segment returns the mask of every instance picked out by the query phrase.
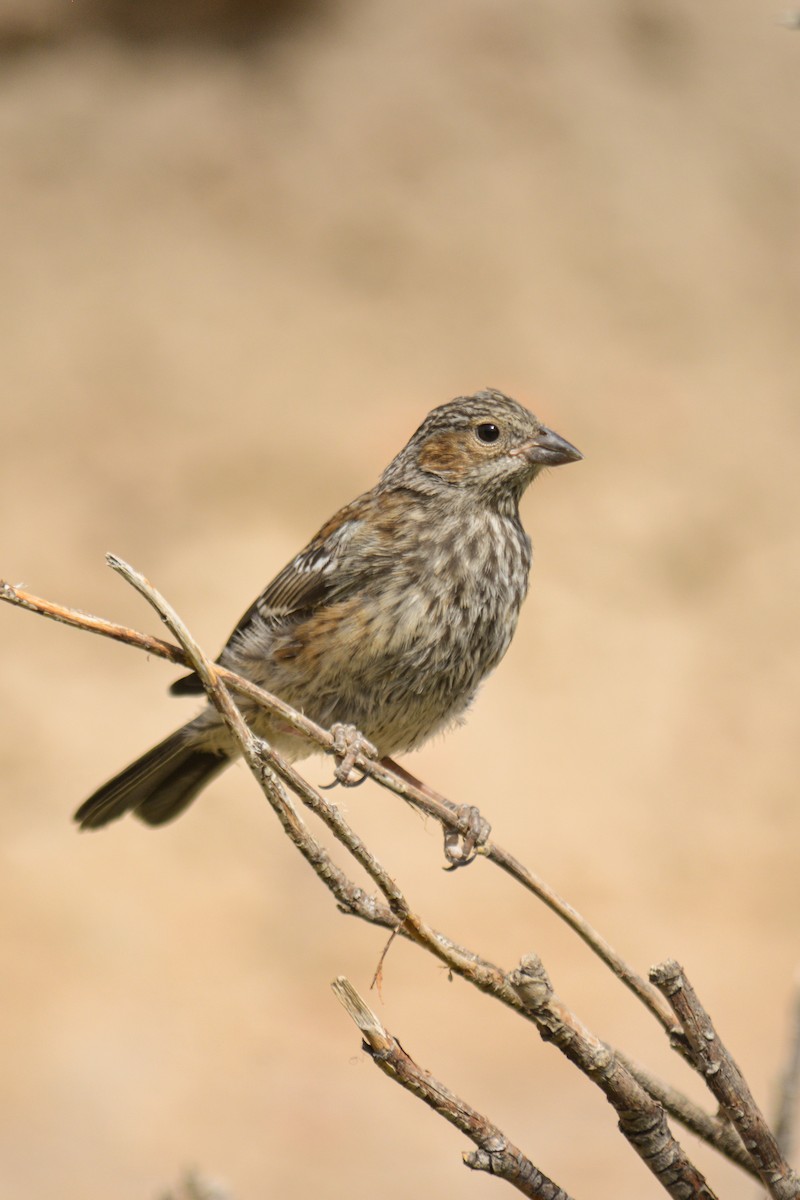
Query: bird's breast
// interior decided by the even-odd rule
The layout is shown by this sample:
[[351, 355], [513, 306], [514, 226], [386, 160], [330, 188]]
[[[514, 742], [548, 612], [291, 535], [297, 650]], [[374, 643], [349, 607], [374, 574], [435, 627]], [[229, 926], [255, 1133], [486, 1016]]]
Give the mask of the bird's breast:
[[467, 515], [456, 524], [416, 524], [414, 537], [400, 537], [390, 564], [338, 602], [323, 606], [283, 635], [272, 635], [271, 655], [256, 662], [255, 645], [245, 672], [327, 727], [336, 720], [357, 725], [385, 754], [408, 750], [458, 718], [487, 674], [499, 663], [511, 640], [526, 591], [531, 557], [529, 541], [518, 523], [493, 514]]
[[420, 656], [430, 669], [443, 670], [456, 687], [469, 677], [476, 684], [501, 659], [513, 635], [521, 605], [526, 593], [531, 559], [530, 542], [518, 522], [490, 513], [464, 516], [454, 528], [443, 531], [434, 528], [420, 536], [416, 545], [399, 548], [395, 567], [385, 581], [387, 609], [391, 611], [391, 619], [386, 623], [381, 650]]

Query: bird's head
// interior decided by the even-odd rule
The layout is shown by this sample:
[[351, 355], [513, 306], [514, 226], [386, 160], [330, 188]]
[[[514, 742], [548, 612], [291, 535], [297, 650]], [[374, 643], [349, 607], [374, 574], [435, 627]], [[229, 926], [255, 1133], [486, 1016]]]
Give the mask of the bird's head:
[[393, 486], [421, 484], [423, 489], [460, 488], [494, 501], [518, 501], [521, 494], [543, 467], [560, 465], [581, 459], [582, 455], [575, 447], [544, 425], [527, 409], [501, 392], [492, 389], [456, 399], [433, 410], [384, 473], [383, 482]]

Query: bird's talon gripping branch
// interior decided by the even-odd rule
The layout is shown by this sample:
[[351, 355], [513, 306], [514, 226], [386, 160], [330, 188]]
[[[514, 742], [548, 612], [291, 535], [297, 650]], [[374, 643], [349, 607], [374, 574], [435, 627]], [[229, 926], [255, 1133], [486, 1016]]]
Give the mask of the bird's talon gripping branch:
[[446, 830], [444, 836], [444, 851], [448, 864], [446, 871], [470, 864], [488, 840], [491, 832], [491, 825], [481, 814], [477, 806], [463, 805], [458, 807], [458, 815], [460, 828], [456, 830]]
[[333, 739], [333, 753], [338, 761], [334, 773], [336, 782], [343, 786], [352, 787], [362, 784], [367, 777], [363, 772], [358, 773], [359, 760], [377, 758], [377, 748], [365, 738], [355, 726], [339, 723], [330, 728]]

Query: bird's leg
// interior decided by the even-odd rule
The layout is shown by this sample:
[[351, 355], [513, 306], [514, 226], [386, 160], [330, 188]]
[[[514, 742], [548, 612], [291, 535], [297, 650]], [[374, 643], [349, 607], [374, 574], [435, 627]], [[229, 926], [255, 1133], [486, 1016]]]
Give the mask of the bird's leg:
[[338, 723], [331, 727], [330, 731], [333, 737], [333, 753], [338, 762], [334, 771], [335, 781], [344, 786], [356, 786], [364, 781], [366, 775], [357, 772], [357, 760], [362, 759], [373, 759], [377, 757], [377, 750], [355, 726]]
[[392, 759], [387, 757], [382, 760], [384, 764], [406, 781], [452, 812], [458, 822], [458, 829], [444, 829], [444, 852], [448, 865], [446, 869], [450, 870], [469, 864], [475, 857], [480, 847], [487, 842], [491, 833], [491, 825], [481, 814], [476, 806], [464, 804], [454, 804]]

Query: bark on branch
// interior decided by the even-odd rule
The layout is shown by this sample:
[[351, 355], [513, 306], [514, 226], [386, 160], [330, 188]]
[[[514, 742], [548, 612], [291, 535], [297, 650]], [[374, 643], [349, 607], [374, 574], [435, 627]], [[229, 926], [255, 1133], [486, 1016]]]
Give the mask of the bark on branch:
[[768, 1193], [776, 1200], [795, 1200], [800, 1194], [800, 1178], [788, 1165], [740, 1070], [718, 1035], [709, 1017], [679, 963], [674, 960], [668, 960], [653, 967], [650, 972], [651, 980], [664, 994], [674, 1011], [684, 1032], [696, 1068], [725, 1113], [738, 1132]]
[[568, 1194], [534, 1166], [528, 1157], [511, 1142], [501, 1130], [416, 1063], [387, 1030], [346, 978], [340, 976], [332, 984], [333, 991], [363, 1035], [362, 1046], [382, 1072], [416, 1096], [473, 1141], [479, 1150], [462, 1155], [465, 1164], [472, 1169], [485, 1171], [510, 1183], [520, 1192], [533, 1200], [572, 1200]]

